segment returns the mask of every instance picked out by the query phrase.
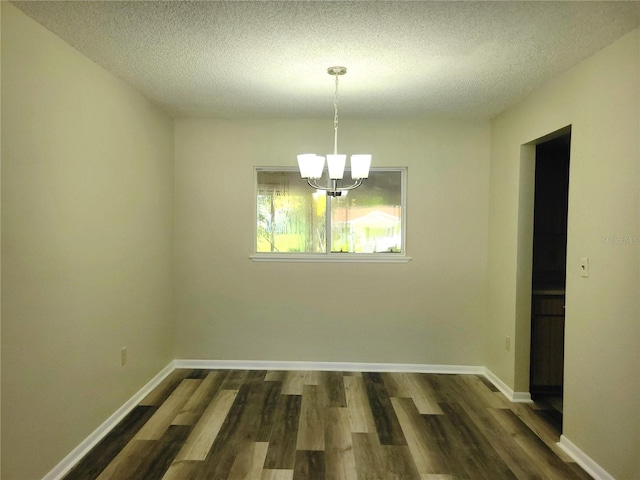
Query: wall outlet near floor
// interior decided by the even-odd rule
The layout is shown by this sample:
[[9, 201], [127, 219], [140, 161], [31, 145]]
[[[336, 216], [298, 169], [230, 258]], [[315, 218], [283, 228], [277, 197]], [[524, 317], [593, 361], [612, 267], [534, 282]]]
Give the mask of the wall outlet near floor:
[[506, 336], [505, 341], [505, 345], [506, 351], [510, 351], [511, 347], [511, 338], [510, 336]]
[[122, 347], [121, 352], [121, 364], [122, 366], [126, 365], [127, 361], [127, 347]]

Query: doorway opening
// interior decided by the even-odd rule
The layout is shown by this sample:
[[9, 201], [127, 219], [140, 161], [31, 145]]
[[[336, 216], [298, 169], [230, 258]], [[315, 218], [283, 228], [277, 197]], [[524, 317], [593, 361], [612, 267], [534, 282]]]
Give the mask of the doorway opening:
[[562, 403], [564, 372], [564, 356], [566, 257], [569, 173], [571, 131], [536, 145], [535, 160], [535, 179], [531, 313], [530, 388], [531, 397], [534, 401], [547, 403], [553, 413], [551, 420], [558, 424], [558, 429], [562, 432]]

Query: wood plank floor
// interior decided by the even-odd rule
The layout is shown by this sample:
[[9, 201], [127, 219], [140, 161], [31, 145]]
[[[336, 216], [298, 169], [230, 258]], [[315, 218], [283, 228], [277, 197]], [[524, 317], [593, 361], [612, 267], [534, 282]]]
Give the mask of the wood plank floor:
[[68, 473], [64, 480], [116, 479], [121, 480], [305, 480], [309, 479], [346, 480], [467, 480], [534, 479], [583, 480], [591, 478], [556, 446], [560, 433], [557, 418], [548, 404], [512, 404], [483, 377], [474, 375], [292, 371], [179, 370], [173, 372]]

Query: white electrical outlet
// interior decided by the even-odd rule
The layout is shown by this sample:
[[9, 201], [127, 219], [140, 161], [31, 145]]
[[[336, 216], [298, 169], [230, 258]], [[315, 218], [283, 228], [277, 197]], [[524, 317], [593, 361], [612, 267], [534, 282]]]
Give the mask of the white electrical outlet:
[[123, 347], [121, 350], [121, 364], [122, 366], [126, 365], [127, 361], [127, 347]]
[[511, 345], [511, 338], [510, 336], [506, 336], [505, 341], [505, 345], [506, 351], [510, 351]]

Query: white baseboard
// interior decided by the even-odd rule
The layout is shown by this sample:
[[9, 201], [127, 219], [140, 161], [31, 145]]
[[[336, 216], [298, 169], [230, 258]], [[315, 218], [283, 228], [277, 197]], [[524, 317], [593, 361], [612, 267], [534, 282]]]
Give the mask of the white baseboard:
[[556, 444], [590, 475], [596, 480], [616, 480], [598, 464], [568, 439], [564, 435], [560, 435], [560, 441]]
[[198, 360], [180, 359], [174, 361], [175, 368], [214, 369], [270, 370], [301, 370], [363, 372], [398, 372], [421, 373], [464, 374], [484, 374], [484, 367], [463, 365], [435, 365], [413, 364], [377, 363], [324, 362], [286, 361], [256, 361], [234, 360]]
[[496, 386], [511, 402], [516, 403], [533, 403], [531, 397], [530, 392], [514, 392], [511, 388], [492, 372], [484, 366], [483, 371], [484, 376]]
[[165, 378], [175, 369], [174, 362], [172, 362], [155, 376], [140, 390], [124, 404], [72, 451], [41, 480], [60, 480], [102, 439], [130, 412]]
[[517, 403], [532, 403], [530, 392], [515, 392], [487, 368], [482, 366], [460, 365], [418, 364], [374, 363], [328, 362], [282, 361], [209, 360], [185, 359], [179, 359], [174, 361], [175, 368], [211, 369], [274, 370], [301, 370], [363, 372], [394, 372], [417, 373], [464, 374], [478, 374], [484, 376], [512, 402]]

